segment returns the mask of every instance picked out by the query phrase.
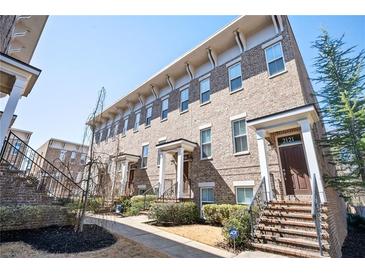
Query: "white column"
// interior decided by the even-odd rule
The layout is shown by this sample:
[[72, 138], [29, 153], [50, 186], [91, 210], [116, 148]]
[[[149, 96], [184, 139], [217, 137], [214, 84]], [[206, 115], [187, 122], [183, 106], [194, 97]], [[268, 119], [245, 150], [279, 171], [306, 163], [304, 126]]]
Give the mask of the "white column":
[[256, 131], [256, 135], [258, 146], [258, 150], [260, 165], [261, 178], [265, 177], [266, 191], [266, 196], [269, 202], [270, 201], [272, 200], [272, 195], [270, 181], [270, 180], [267, 157], [266, 153], [265, 134], [265, 130], [258, 130]]
[[177, 198], [183, 198], [183, 194], [184, 178], [183, 174], [184, 162], [184, 148], [179, 148], [177, 154]]
[[161, 152], [160, 159], [159, 182], [159, 196], [161, 197], [163, 194], [165, 190], [164, 191], [165, 185], [165, 172], [166, 156], [166, 152]]
[[314, 146], [314, 142], [311, 130], [310, 123], [307, 119], [303, 120], [298, 121], [299, 126], [300, 125], [302, 133], [303, 141], [308, 168], [309, 170], [309, 175], [311, 182], [311, 186], [312, 192], [313, 194], [313, 174], [317, 175], [316, 176], [317, 182], [320, 198], [322, 203], [326, 201], [326, 197], [325, 195], [323, 182], [319, 166], [315, 148]]
[[11, 92], [6, 105], [2, 116], [0, 120], [0, 150], [1, 150], [5, 138], [7, 134], [10, 127], [11, 121], [13, 117], [16, 107], [23, 93], [25, 85], [25, 79], [17, 76]]
[[120, 190], [122, 195], [126, 194], [125, 191], [125, 186], [127, 182], [128, 178], [128, 171], [129, 163], [126, 161], [124, 161], [120, 164], [122, 165], [121, 170], [122, 168], [121, 181], [121, 188]]

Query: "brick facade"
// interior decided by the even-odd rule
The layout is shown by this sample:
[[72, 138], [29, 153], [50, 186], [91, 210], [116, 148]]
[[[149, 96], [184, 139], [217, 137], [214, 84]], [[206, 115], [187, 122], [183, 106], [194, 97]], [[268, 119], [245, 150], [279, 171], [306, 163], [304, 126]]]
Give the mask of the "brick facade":
[[0, 16], [0, 27], [1, 25], [0, 32], [0, 52], [5, 53], [6, 53], [7, 50], [10, 42], [12, 33], [15, 26], [15, 24], [16, 16], [11, 15], [7, 15], [5, 16]]

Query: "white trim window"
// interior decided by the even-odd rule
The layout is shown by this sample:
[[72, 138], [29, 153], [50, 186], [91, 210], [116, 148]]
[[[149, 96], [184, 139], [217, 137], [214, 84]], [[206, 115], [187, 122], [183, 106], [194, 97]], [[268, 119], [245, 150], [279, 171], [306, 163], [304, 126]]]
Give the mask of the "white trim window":
[[204, 217], [203, 214], [203, 210], [202, 210], [204, 205], [209, 204], [214, 204], [215, 202], [214, 188], [212, 187], [201, 187], [200, 190], [200, 204], [201, 216]]
[[248, 150], [248, 144], [247, 131], [246, 120], [244, 119], [240, 119], [238, 120], [232, 121], [232, 129], [233, 141], [234, 153], [238, 153], [247, 152]]
[[205, 128], [207, 129], [202, 129], [200, 132], [201, 151], [201, 159], [210, 159], [212, 155], [211, 140], [211, 128]]
[[80, 164], [83, 165], [86, 163], [86, 156], [88, 156], [84, 153], [83, 152], [80, 156]]
[[149, 146], [147, 145], [143, 145], [142, 148], [142, 155], [141, 160], [142, 158], [141, 164], [141, 168], [145, 168], [147, 167], [147, 163], [149, 151]]
[[236, 201], [237, 204], [243, 204], [247, 205], [251, 204], [253, 197], [253, 188], [251, 187], [245, 187], [239, 186], [241, 187], [235, 187]]
[[70, 160], [73, 161], [76, 159], [76, 154], [77, 156], [76, 151], [72, 151], [71, 153]]
[[180, 112], [183, 112], [188, 111], [189, 107], [189, 89], [187, 88], [183, 90], [180, 93]]
[[60, 153], [59, 158], [62, 162], [63, 161], [65, 160], [66, 150], [61, 150]]
[[16, 141], [13, 148], [12, 149], [12, 155], [17, 155], [20, 150], [22, 146], [22, 143], [20, 141]]
[[200, 81], [200, 103], [203, 104], [209, 102], [210, 102], [210, 79], [209, 77]]
[[135, 115], [134, 131], [136, 131], [134, 132], [138, 131], [140, 123], [140, 117], [141, 115], [140, 114], [142, 113], [138, 112], [135, 114]]
[[[162, 153], [159, 148], [157, 151], [157, 167], [161, 166], [160, 165], [160, 160]], [[167, 139], [158, 141], [158, 144], [166, 143], [166, 140]]]
[[146, 120], [145, 124], [146, 126], [150, 126], [151, 125], [152, 117], [152, 105], [148, 107], [147, 106], [146, 113]]
[[122, 135], [126, 135], [126, 134], [128, 127], [128, 118], [127, 116], [124, 120], [123, 125]]
[[238, 62], [228, 67], [229, 85], [230, 91], [233, 92], [237, 91], [241, 89], [242, 89], [242, 77], [241, 64], [242, 63]]
[[285, 65], [282, 48], [281, 42], [279, 42], [265, 49], [265, 53], [267, 65], [268, 73], [269, 71], [269, 76], [274, 76], [284, 71], [285, 71]]
[[162, 100], [161, 105], [161, 120], [166, 120], [168, 117], [168, 111], [169, 105], [168, 98], [165, 98], [167, 99]]

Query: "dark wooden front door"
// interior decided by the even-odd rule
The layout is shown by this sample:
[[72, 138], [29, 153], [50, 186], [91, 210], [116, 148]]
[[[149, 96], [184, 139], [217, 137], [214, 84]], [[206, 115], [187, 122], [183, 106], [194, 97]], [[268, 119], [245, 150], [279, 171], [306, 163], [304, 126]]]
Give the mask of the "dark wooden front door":
[[279, 148], [283, 175], [285, 184], [286, 191], [286, 195], [307, 195], [311, 194], [310, 181], [309, 179], [307, 166], [302, 144], [295, 144], [297, 145], [284, 146]]
[[132, 169], [129, 171], [128, 182], [128, 187], [130, 194], [134, 193], [133, 181], [134, 179], [134, 169]]
[[184, 185], [183, 189], [185, 195], [186, 194], [188, 193], [190, 189], [189, 182], [189, 162], [187, 161], [185, 161], [184, 164], [183, 172], [184, 176]]

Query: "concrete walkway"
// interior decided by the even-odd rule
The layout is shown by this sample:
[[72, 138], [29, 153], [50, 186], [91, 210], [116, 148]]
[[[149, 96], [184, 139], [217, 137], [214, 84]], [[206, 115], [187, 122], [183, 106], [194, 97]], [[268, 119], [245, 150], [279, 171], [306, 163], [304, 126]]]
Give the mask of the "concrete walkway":
[[121, 217], [113, 215], [88, 214], [85, 220], [85, 224], [95, 224], [103, 227], [113, 233], [118, 234], [129, 239], [166, 254], [171, 257], [178, 258], [231, 258], [235, 257], [242, 258], [257, 258], [282, 257], [277, 255], [256, 251], [246, 251], [239, 254], [239, 255], [192, 240], [175, 234], [164, 231], [154, 226], [146, 224], [148, 220], [147, 216], [143, 215], [127, 217]]

